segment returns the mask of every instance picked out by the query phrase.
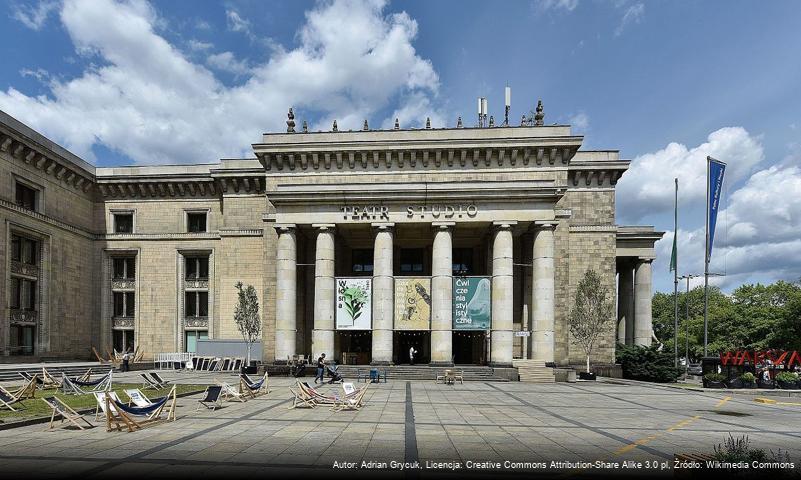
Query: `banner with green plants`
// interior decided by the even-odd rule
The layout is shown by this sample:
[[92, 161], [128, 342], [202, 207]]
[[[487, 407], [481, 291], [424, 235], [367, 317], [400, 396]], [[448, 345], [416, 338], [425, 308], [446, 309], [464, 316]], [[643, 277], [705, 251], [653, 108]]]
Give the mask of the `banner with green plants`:
[[396, 330], [429, 330], [431, 317], [431, 279], [423, 277], [395, 277], [395, 315], [394, 324]]
[[372, 296], [371, 277], [353, 277], [351, 278], [336, 278], [336, 330], [370, 330], [371, 326]]

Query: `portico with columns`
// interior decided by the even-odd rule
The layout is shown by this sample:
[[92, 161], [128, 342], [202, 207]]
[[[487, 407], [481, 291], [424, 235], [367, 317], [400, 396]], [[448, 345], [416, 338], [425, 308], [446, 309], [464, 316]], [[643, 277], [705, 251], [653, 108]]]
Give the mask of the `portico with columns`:
[[[509, 368], [515, 359], [531, 359], [556, 366], [577, 363], [566, 323], [576, 283], [589, 267], [601, 272], [617, 301], [623, 322], [634, 326], [610, 331], [596, 361], [613, 363], [615, 341], [650, 343], [650, 263], [629, 260], [631, 243], [620, 239], [614, 220], [614, 185], [629, 165], [614, 152], [581, 152], [582, 137], [571, 134], [569, 126], [437, 129], [269, 134], [252, 147], [265, 171], [267, 211], [264, 226], [275, 233], [276, 284], [273, 295], [275, 312], [275, 351], [271, 361], [283, 364], [299, 353], [314, 358], [322, 353], [340, 363], [386, 365], [412, 362], [408, 351], [415, 350], [414, 362], [433, 365], [478, 364]], [[638, 258], [646, 258], [661, 233], [652, 232]], [[344, 311], [350, 318], [346, 325], [340, 321]], [[354, 298], [352, 284], [363, 290]], [[618, 272], [629, 265], [632, 272]]]

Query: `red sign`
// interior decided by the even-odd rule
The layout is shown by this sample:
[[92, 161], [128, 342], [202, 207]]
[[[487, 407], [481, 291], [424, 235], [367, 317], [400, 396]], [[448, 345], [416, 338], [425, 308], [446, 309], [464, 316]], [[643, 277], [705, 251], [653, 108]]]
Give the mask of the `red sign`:
[[801, 365], [801, 355], [796, 351], [783, 351], [777, 350], [755, 351], [746, 351], [737, 351], [721, 353], [720, 356], [721, 365], [743, 365], [746, 363], [753, 365], [764, 364], [768, 361], [774, 365], [784, 364], [786, 368], [790, 368], [796, 364]]

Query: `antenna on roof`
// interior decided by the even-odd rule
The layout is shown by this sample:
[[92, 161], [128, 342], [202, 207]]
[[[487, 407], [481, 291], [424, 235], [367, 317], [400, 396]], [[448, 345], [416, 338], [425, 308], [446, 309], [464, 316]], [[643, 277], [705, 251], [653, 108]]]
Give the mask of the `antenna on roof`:
[[509, 126], [509, 115], [511, 104], [511, 88], [507, 85], [505, 88], [505, 113], [504, 126]]
[[480, 129], [485, 126], [487, 119], [487, 113], [488, 109], [486, 97], [478, 97], [478, 117], [479, 123], [478, 125]]

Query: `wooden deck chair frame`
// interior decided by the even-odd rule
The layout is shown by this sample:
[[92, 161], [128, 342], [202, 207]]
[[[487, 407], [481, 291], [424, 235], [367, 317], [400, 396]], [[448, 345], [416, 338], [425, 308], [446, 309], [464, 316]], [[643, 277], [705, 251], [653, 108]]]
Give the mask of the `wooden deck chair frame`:
[[100, 415], [106, 413], [106, 398], [110, 396], [112, 400], [120, 400], [115, 391], [97, 391], [95, 392], [91, 392], [96, 401], [95, 422], [99, 419]]
[[129, 399], [128, 405], [134, 404], [137, 406], [145, 406], [136, 401], [135, 397], [139, 396], [139, 398], [148, 404], [152, 404], [153, 402], [139, 389], [133, 388], [135, 389], [125, 389], [124, 391], [126, 395]]
[[[198, 405], [196, 411], [200, 409], [200, 406], [204, 406], [208, 409], [214, 411], [218, 408], [222, 408], [222, 403], [223, 387], [220, 385], [209, 385], [203, 394], [205, 396], [200, 400], [198, 400]], [[219, 391], [215, 400], [208, 400], [207, 396], [211, 388], [219, 388]]]
[[62, 373], [62, 381], [61, 390], [63, 394], [68, 395], [80, 395], [87, 394], [80, 387], [72, 382], [66, 375]]
[[61, 416], [61, 422], [62, 424], [65, 420], [79, 428], [81, 430], [85, 430], [85, 427], [80, 424], [77, 420], [83, 420], [89, 428], [93, 428], [93, 426], [83, 415], [78, 413], [63, 401], [57, 397], [54, 396], [41, 399], [51, 408], [52, 412], [49, 425], [49, 429], [53, 429], [55, 418], [57, 415]]
[[269, 393], [269, 379], [266, 371], [262, 378], [263, 381], [261, 387], [255, 391], [248, 386], [249, 383], [252, 384], [257, 382], [248, 382], [249, 377], [245, 374], [240, 374], [239, 392], [243, 395], [248, 395], [253, 398]]
[[140, 376], [144, 381], [142, 384], [142, 388], [147, 389], [153, 389], [157, 390], [161, 388], [161, 385], [156, 383], [155, 381], [144, 372], [140, 372]]
[[33, 377], [30, 373], [23, 371], [18, 372], [20, 377], [22, 377], [25, 382], [29, 382], [32, 380], [34, 381], [38, 390], [42, 390], [45, 388], [44, 381], [37, 375], [33, 375]]
[[302, 382], [298, 382], [298, 388], [302, 390], [314, 400], [316, 404], [332, 405], [338, 402], [337, 397], [327, 396], [321, 393], [309, 386]]
[[43, 385], [50, 386], [56, 388], [60, 388], [61, 382], [54, 377], [45, 367], [42, 367], [42, 375]]
[[[77, 377], [78, 380], [83, 381], [87, 381], [91, 379], [92, 372], [92, 368], [89, 368], [86, 372], [79, 377]], [[62, 376], [64, 375], [62, 372]]]
[[22, 400], [14, 395], [13, 393], [4, 388], [5, 387], [0, 386], [0, 392], [2, 392], [3, 396], [7, 397], [11, 401], [7, 401], [1, 398], [0, 399], [0, 408], [7, 408], [11, 411], [18, 411], [11, 405], [22, 402]]
[[[175, 411], [177, 399], [176, 388], [174, 385], [167, 396], [173, 398], [166, 402], [159, 408], [143, 419], [138, 419], [133, 415], [127, 413], [113, 405], [110, 397], [106, 396], [105, 400], [106, 404], [106, 427], [109, 432], [113, 430], [121, 431], [123, 427], [127, 428], [129, 432], [157, 424], [176, 420]], [[167, 408], [167, 416], [163, 418], [161, 415], [164, 411], [165, 407]]]
[[158, 388], [165, 388], [170, 382], [163, 379], [158, 372], [152, 371], [153, 372], [148, 372], [150, 373], [150, 377], [161, 387]]
[[302, 389], [298, 387], [294, 388], [290, 386], [289, 389], [293, 396], [293, 403], [288, 409], [303, 408], [316, 408], [317, 405], [313, 398], [309, 395]]
[[34, 374], [28, 381], [15, 391], [11, 392], [13, 397], [17, 398], [20, 400], [24, 400], [29, 398], [33, 399], [38, 388], [38, 382], [39, 378], [38, 374]]
[[214, 379], [214, 382], [218, 385], [222, 387], [221, 398], [226, 401], [235, 401], [243, 403], [247, 401], [247, 397], [239, 392], [239, 391], [230, 384], [226, 382], [223, 382], [217, 379]]
[[367, 383], [359, 389], [355, 391], [353, 395], [340, 397], [337, 401], [331, 408], [332, 411], [345, 411], [343, 410], [358, 411], [364, 406], [364, 397], [370, 384]]

